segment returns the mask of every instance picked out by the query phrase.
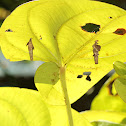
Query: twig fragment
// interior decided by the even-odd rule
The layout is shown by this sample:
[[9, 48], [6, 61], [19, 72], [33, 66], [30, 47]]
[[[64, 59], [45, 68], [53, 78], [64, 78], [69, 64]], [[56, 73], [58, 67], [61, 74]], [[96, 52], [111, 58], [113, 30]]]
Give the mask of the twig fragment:
[[99, 56], [98, 52], [100, 51], [101, 47], [102, 46], [98, 45], [98, 40], [96, 40], [94, 45], [92, 46], [93, 48], [93, 53], [95, 64], [98, 64], [98, 54]]
[[32, 39], [31, 37], [28, 43], [27, 42], [29, 53], [31, 62], [32, 60], [33, 62], [33, 51], [34, 47], [32, 43]]

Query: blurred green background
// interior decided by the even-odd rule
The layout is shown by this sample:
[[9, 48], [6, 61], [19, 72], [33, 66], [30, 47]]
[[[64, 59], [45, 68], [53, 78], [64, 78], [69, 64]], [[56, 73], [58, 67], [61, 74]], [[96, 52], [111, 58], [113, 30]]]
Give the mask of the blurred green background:
[[[33, 62], [29, 61], [11, 62], [5, 59], [1, 51], [0, 52], [0, 86], [14, 86], [28, 88], [32, 89], [36, 89], [34, 83], [34, 76], [36, 69], [44, 62], [39, 61], [35, 61]], [[108, 74], [102, 79], [93, 87], [83, 96], [77, 101], [73, 104], [72, 105], [73, 108], [79, 111], [89, 110], [90, 108], [91, 103], [94, 98], [98, 93], [100, 89], [104, 83], [109, 77], [113, 71], [112, 72]], [[5, 18], [17, 7], [22, 4], [32, 0], [0, 0], [0, 25], [1, 25]], [[120, 7], [126, 10], [126, 0], [94, 0], [96, 1], [100, 1], [112, 4]]]

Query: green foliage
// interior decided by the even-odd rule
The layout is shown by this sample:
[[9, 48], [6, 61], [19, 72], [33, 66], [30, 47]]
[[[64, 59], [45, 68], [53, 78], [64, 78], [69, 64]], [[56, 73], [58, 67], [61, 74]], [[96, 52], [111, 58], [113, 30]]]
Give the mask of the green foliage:
[[95, 121], [97, 122], [92, 122], [92, 125], [95, 126], [124, 126], [126, 125], [120, 124], [118, 124], [110, 122], [100, 121]]
[[125, 107], [126, 105], [124, 101], [123, 103], [123, 100], [118, 96], [113, 83], [118, 76], [115, 72], [112, 77], [111, 76], [105, 84], [104, 84], [99, 93], [100, 94], [96, 96], [93, 101], [91, 107], [92, 110], [105, 110], [119, 112], [126, 112], [126, 107]]
[[126, 117], [126, 113], [125, 112], [121, 112], [107, 111], [102, 111], [104, 110], [99, 111], [93, 110], [89, 110], [91, 111], [86, 111], [80, 114], [83, 116], [90, 122], [93, 122], [98, 121], [96, 122], [100, 121], [104, 121], [102, 122], [107, 121], [120, 124], [126, 124], [124, 121], [125, 121]]
[[0, 112], [1, 110], [0, 117], [0, 124], [3, 126], [35, 126], [37, 123], [37, 126], [50, 126], [51, 121], [50, 116], [50, 114], [46, 104], [42, 101], [41, 97], [37, 91], [35, 91], [27, 89], [14, 88], [6, 87], [1, 87], [0, 90]]
[[116, 79], [114, 83], [115, 85], [116, 90], [121, 98], [126, 102], [126, 64], [122, 63], [123, 62], [116, 61], [113, 65], [116, 72], [119, 76], [120, 77]]
[[[29, 97], [25, 96], [24, 90], [23, 88], [24, 99], [21, 99], [15, 95], [17, 98], [12, 99], [5, 95], [4, 94], [4, 98], [10, 100], [14, 105], [19, 107], [30, 126], [34, 125], [33, 119], [34, 113], [34, 109], [40, 112], [40, 114], [37, 113], [34, 114], [38, 117], [34, 119], [41, 125], [47, 125], [55, 126], [68, 125], [73, 126], [73, 122], [75, 126], [83, 125], [90, 126], [92, 125], [78, 113], [73, 110], [71, 111], [70, 104], [74, 102], [78, 99], [85, 93], [98, 81], [108, 72], [113, 68], [112, 63], [117, 60], [125, 61], [125, 48], [126, 44], [125, 41], [126, 37], [125, 35], [126, 24], [124, 24], [126, 17], [126, 12], [122, 9], [111, 5], [93, 1], [83, 0], [68, 0], [41, 0], [39, 1], [35, 1], [29, 2], [20, 6], [13, 11], [7, 18], [2, 25], [0, 32], [0, 43], [2, 51], [6, 58], [12, 61], [27, 60], [31, 59], [36, 60], [41, 60], [47, 62], [40, 66], [36, 72], [35, 77], [35, 82], [38, 92], [36, 92], [37, 98], [34, 98], [34, 96], [27, 93]], [[100, 98], [96, 101], [97, 107], [103, 109], [104, 107], [103, 102], [99, 102], [102, 98], [106, 103], [111, 102], [109, 108], [112, 104], [112, 110], [116, 110], [122, 111], [124, 104], [120, 103], [119, 97], [115, 99], [115, 104], [110, 101], [114, 98], [112, 96], [108, 97], [107, 90], [108, 86], [104, 88], [104, 94], [97, 96]], [[25, 101], [29, 102], [34, 107], [33, 111], [28, 105], [25, 105]], [[86, 79], [88, 75], [83, 75], [84, 72], [90, 72], [90, 80]], [[11, 95], [17, 94], [17, 91], [15, 92], [10, 91]], [[117, 105], [122, 105], [122, 108], [117, 109]], [[8, 88], [4, 88], [4, 93], [6, 94]], [[46, 102], [43, 106], [43, 103], [40, 99], [42, 99]], [[103, 125], [99, 121], [96, 125]], [[78, 78], [78, 75], [82, 75], [82, 78]], [[37, 107], [33, 103], [39, 104]], [[26, 108], [30, 109], [26, 113]], [[34, 91], [28, 90], [29, 93]], [[66, 115], [69, 115], [67, 120]], [[41, 115], [41, 120], [40, 120], [39, 116]], [[96, 107], [95, 103], [92, 104]], [[31, 102], [33, 98], [33, 102]], [[13, 90], [20, 90], [16, 89]]]
[[[73, 2], [73, 1], [56, 1], [38, 1], [30, 2], [19, 7], [6, 19], [1, 28], [1, 48], [3, 53], [7, 59], [10, 59], [10, 61], [25, 60], [29, 60], [29, 51], [27, 45], [28, 41], [32, 38], [32, 42], [34, 46], [33, 55], [33, 60], [39, 60], [51, 62], [55, 62], [59, 68], [62, 66], [66, 67], [66, 80], [69, 97], [71, 103], [75, 102], [79, 98], [86, 92], [100, 79], [108, 72], [112, 69], [112, 63], [117, 59], [123, 61], [125, 53], [123, 53], [125, 50], [125, 36], [113, 33], [119, 28], [125, 28], [125, 23], [117, 23], [124, 21], [126, 12], [123, 10], [114, 6], [102, 3], [97, 2], [77, 0]], [[96, 34], [92, 32], [86, 32], [80, 28], [88, 23], [92, 23], [95, 24], [100, 25], [100, 31]], [[95, 64], [93, 54], [93, 50], [92, 45], [98, 40], [101, 47], [101, 51], [99, 51], [99, 64]], [[88, 72], [91, 71], [91, 81], [86, 80], [86, 76], [80, 79], [77, 78], [78, 75], [83, 74], [83, 72]], [[62, 89], [60, 85], [60, 79], [55, 85], [56, 90], [62, 93]], [[8, 32], [8, 29], [12, 31], [13, 32]], [[18, 18], [14, 21], [15, 17]], [[93, 6], [87, 6], [91, 4]], [[107, 8], [107, 11], [104, 9]]]
[[[69, 126], [68, 121], [66, 109], [66, 106], [60, 105], [62, 106], [54, 105], [48, 105], [48, 107], [51, 117], [51, 126]], [[73, 120], [74, 122], [74, 126], [84, 126], [82, 125], [88, 126], [92, 126], [87, 119], [84, 118], [81, 114], [76, 111], [72, 109]]]
[[122, 63], [123, 62], [116, 61], [115, 63], [114, 61], [113, 67], [114, 65], [114, 69], [119, 76], [125, 76], [126, 74], [126, 64]]

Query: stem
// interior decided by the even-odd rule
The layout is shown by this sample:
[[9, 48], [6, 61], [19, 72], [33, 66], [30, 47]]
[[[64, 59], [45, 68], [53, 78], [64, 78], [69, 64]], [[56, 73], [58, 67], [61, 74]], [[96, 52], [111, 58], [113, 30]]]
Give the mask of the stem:
[[73, 126], [73, 120], [72, 116], [71, 107], [69, 100], [67, 89], [66, 84], [65, 71], [66, 70], [65, 67], [61, 67], [60, 70], [60, 79], [62, 87], [62, 89], [64, 94], [65, 104], [66, 102], [66, 107], [68, 118], [69, 126]]

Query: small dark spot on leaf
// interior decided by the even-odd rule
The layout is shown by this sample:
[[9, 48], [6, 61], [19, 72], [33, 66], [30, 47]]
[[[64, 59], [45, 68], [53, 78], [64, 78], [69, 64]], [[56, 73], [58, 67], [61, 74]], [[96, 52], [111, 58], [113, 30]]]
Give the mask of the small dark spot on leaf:
[[54, 39], [56, 39], [56, 37], [57, 36], [53, 35]]
[[111, 15], [109, 18], [112, 19]]
[[90, 72], [84, 72], [83, 75], [90, 75], [92, 73]]
[[8, 29], [4, 32], [14, 32], [10, 29]]
[[54, 71], [53, 76], [57, 77], [58, 75], [59, 74], [55, 72]]
[[42, 36], [40, 34], [40, 40], [42, 40]]
[[82, 75], [78, 75], [77, 78], [82, 78], [84, 76]]
[[108, 52], [107, 54], [106, 52], [106, 56], [109, 56]]
[[54, 85], [55, 84], [55, 80], [53, 79], [51, 79], [51, 81]]
[[118, 29], [114, 32], [113, 33], [120, 35], [124, 35], [126, 32], [126, 30], [124, 28], [120, 28]]
[[100, 25], [95, 24], [91, 23], [87, 23], [85, 26], [81, 26], [81, 29], [88, 32], [93, 33], [97, 33], [99, 31], [100, 27]]
[[89, 75], [86, 77], [86, 80], [91, 81], [91, 79]]

